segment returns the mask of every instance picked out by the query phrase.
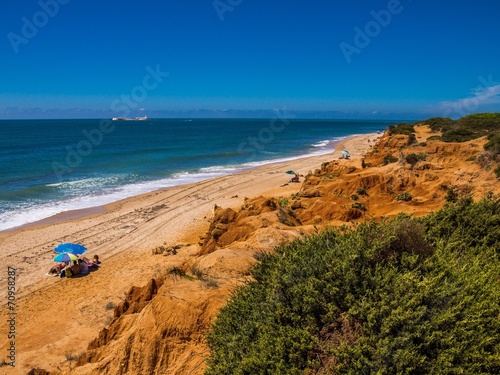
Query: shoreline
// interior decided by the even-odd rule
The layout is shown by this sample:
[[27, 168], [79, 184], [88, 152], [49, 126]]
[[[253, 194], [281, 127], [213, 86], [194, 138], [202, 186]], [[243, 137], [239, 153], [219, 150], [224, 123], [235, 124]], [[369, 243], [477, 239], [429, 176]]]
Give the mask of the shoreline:
[[308, 154], [301, 156], [280, 159], [277, 161], [267, 161], [255, 166], [248, 167], [239, 166], [235, 172], [231, 172], [218, 176], [205, 178], [198, 181], [180, 184], [152, 190], [133, 195], [114, 201], [89, 207], [66, 210], [44, 218], [9, 228], [0, 230], [0, 236], [5, 233], [41, 225], [57, 223], [69, 220], [76, 219], [99, 213], [104, 213], [108, 210], [105, 208], [118, 202], [123, 201], [158, 191], [196, 184], [221, 177], [237, 175], [245, 172], [272, 165], [276, 165], [317, 157], [333, 154], [337, 152], [336, 147], [349, 139], [358, 137], [369, 136], [376, 136], [380, 133], [369, 133], [367, 134], [355, 134], [342, 139], [328, 142], [327, 147], [333, 149], [333, 152], [329, 152], [314, 154]]
[[[180, 262], [197, 257], [199, 239], [208, 229], [214, 205], [229, 208], [239, 208], [247, 198], [262, 196], [289, 196], [299, 191], [302, 184], [289, 183], [290, 176], [284, 172], [291, 169], [302, 175], [319, 168], [325, 162], [338, 159], [342, 148], [348, 149], [356, 163], [382, 134], [376, 133], [347, 138], [337, 144], [334, 152], [279, 163], [269, 164], [249, 170], [185, 185], [170, 187], [128, 198], [103, 206], [104, 212], [91, 213], [82, 217], [70, 217], [83, 212], [72, 212], [70, 216], [58, 216], [62, 221], [44, 222], [0, 233], [0, 264], [5, 271], [9, 265], [17, 270], [16, 280], [18, 321], [17, 334], [20, 338], [17, 344], [18, 356], [15, 373], [25, 374], [33, 367], [45, 368], [51, 372], [60, 365], [67, 366], [64, 353], [85, 351], [89, 341], [96, 337], [100, 329], [104, 328], [113, 312], [104, 307], [111, 303], [118, 304], [130, 287], [143, 285], [160, 272]], [[44, 276], [53, 263], [54, 247], [61, 242], [77, 242], [88, 247], [87, 256], [99, 255], [103, 263], [100, 269], [85, 277], [73, 279], [63, 279]], [[171, 246], [183, 243], [181, 251], [174, 257], [152, 255], [152, 249], [161, 246]], [[0, 275], [0, 287], [7, 291], [7, 279], [5, 272]], [[60, 322], [65, 316], [68, 323], [64, 330], [60, 329]], [[0, 345], [1, 350], [7, 348], [4, 340]]]

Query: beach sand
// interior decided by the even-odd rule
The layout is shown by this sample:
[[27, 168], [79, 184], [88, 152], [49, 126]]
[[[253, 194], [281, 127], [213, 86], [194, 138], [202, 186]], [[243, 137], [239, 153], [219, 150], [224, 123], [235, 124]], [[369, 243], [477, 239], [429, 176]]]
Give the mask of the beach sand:
[[[320, 167], [322, 163], [339, 158], [341, 148], [349, 149], [352, 159], [360, 159], [381, 134], [370, 134], [350, 138], [338, 144], [333, 153], [264, 166], [236, 174], [148, 193], [87, 211], [64, 213], [36, 224], [0, 233], [0, 289], [6, 297], [8, 267], [16, 268], [15, 340], [9, 340], [8, 312], [5, 297], [2, 306], [0, 333], [0, 348], [2, 353], [8, 353], [10, 341], [15, 341], [16, 362], [14, 368], [7, 366], [0, 367], [0, 373], [25, 374], [32, 368], [39, 367], [51, 371], [65, 368], [68, 359], [86, 350], [89, 340], [96, 337], [99, 331], [108, 324], [113, 314], [113, 306], [122, 301], [125, 294], [133, 285], [141, 286], [168, 266], [172, 257], [152, 256], [152, 250], [159, 246], [171, 246], [181, 243], [188, 246], [175, 257], [185, 259], [196, 256], [198, 243], [208, 227], [214, 205], [239, 208], [246, 197], [269, 196], [288, 196], [299, 191], [301, 183], [287, 183], [291, 176], [283, 172], [292, 169], [303, 176]], [[63, 242], [81, 243], [88, 248], [87, 256], [99, 255], [103, 262], [99, 270], [83, 278], [67, 279], [45, 276], [53, 263], [54, 247]]]

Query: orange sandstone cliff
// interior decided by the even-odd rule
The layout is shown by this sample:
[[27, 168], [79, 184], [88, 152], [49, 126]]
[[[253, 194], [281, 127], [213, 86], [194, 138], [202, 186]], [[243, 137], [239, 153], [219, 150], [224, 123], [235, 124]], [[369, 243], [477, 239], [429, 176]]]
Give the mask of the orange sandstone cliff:
[[249, 199], [240, 207], [215, 207], [213, 217], [205, 235], [194, 245], [180, 245], [175, 248], [156, 249], [157, 256], [170, 256], [174, 259], [177, 250], [183, 246], [190, 249], [192, 256], [181, 258], [144, 287], [132, 287], [124, 301], [115, 308], [113, 320], [88, 346], [87, 351], [80, 356], [76, 366], [59, 373], [84, 374], [203, 374], [205, 362], [210, 353], [205, 338], [217, 313], [237, 286], [247, 280], [250, 268], [259, 258], [261, 252], [272, 251], [275, 246], [329, 225], [340, 225], [368, 219], [381, 220], [405, 212], [412, 215], [422, 215], [440, 208], [448, 201], [467, 194], [479, 199], [489, 194], [498, 194], [500, 189], [492, 167], [499, 161], [483, 150], [485, 138], [463, 143], [447, 143], [427, 139], [432, 135], [428, 127], [419, 126], [416, 134], [417, 142], [411, 145], [407, 135], [384, 135], [361, 160], [333, 160], [320, 166], [306, 176], [299, 192], [291, 196], [281, 197], [256, 197]]

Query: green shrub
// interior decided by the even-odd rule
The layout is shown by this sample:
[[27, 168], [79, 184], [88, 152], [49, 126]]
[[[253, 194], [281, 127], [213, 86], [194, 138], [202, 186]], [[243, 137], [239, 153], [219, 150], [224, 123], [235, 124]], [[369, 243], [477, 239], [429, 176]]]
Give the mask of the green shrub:
[[406, 123], [401, 123], [397, 125], [390, 125], [388, 129], [389, 135], [400, 134], [409, 135], [414, 133], [415, 131], [414, 126], [410, 124]]
[[432, 131], [442, 131], [442, 137], [434, 136], [428, 138], [428, 140], [440, 140], [447, 142], [463, 142], [478, 138], [487, 134], [497, 133], [500, 129], [500, 113], [479, 113], [465, 116], [455, 121], [449, 118], [433, 118], [416, 123], [429, 125]]
[[461, 126], [466, 127], [476, 132], [482, 132], [497, 131], [500, 127], [500, 113], [480, 113], [478, 114], [473, 114], [462, 117], [456, 122]]
[[494, 172], [497, 178], [500, 178], [500, 165], [499, 165], [495, 168]]
[[442, 137], [442, 141], [447, 142], [465, 142], [474, 139], [478, 138], [479, 135], [471, 130], [467, 128], [463, 127], [457, 127], [443, 133]]
[[417, 141], [415, 134], [411, 133], [413, 134], [409, 134], [409, 136], [407, 144], [410, 145], [416, 143]]
[[368, 195], [367, 192], [366, 188], [362, 187], [358, 187], [356, 193], [357, 191], [357, 194], [364, 196]]
[[278, 202], [281, 207], [287, 207], [290, 203], [290, 199], [288, 198], [280, 197], [279, 199], [278, 197]]
[[425, 159], [426, 161], [426, 157], [425, 153], [421, 153], [417, 154], [413, 153], [405, 156], [405, 161], [410, 164], [413, 165], [414, 165], [420, 160], [424, 161]]
[[382, 165], [386, 165], [388, 164], [397, 162], [399, 159], [396, 157], [392, 155], [386, 155], [383, 160], [382, 163]]
[[446, 189], [447, 193], [445, 198], [446, 202], [452, 203], [456, 203], [458, 200], [458, 195], [457, 188], [453, 186]]
[[452, 128], [455, 122], [451, 118], [447, 117], [446, 118], [440, 117], [434, 117], [436, 118], [432, 118], [422, 121], [418, 123], [423, 124], [429, 125], [429, 126], [433, 132], [440, 131], [446, 131]]
[[411, 194], [407, 192], [403, 192], [405, 193], [398, 194], [395, 199], [398, 201], [402, 201], [407, 202], [411, 201], [412, 199], [413, 198]]
[[498, 134], [490, 134], [488, 137], [489, 141], [484, 145], [484, 149], [496, 153], [500, 153], [500, 133], [496, 133]]
[[358, 195], [354, 194], [353, 193], [350, 197], [351, 200], [356, 201], [359, 199]]
[[485, 113], [470, 114], [465, 116], [460, 119], [462, 120], [500, 120], [500, 113], [485, 112]]
[[239, 288], [220, 312], [208, 337], [211, 354], [205, 375], [246, 374], [473, 374], [497, 374], [500, 367], [500, 289], [498, 282], [500, 275], [500, 202], [492, 199], [474, 203], [470, 200], [462, 200], [424, 218], [412, 219], [405, 215], [384, 223], [366, 222], [353, 229], [330, 229], [278, 247], [275, 252], [264, 257], [252, 271], [253, 280]]

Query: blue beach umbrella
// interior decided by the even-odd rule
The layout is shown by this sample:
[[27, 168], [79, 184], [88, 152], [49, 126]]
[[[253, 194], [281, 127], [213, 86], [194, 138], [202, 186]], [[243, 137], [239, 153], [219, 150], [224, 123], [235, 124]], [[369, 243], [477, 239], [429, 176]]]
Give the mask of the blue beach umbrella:
[[70, 253], [78, 255], [84, 254], [86, 252], [87, 248], [81, 245], [72, 243], [65, 243], [57, 246], [54, 250], [57, 253]]
[[290, 170], [285, 172], [287, 174], [296, 175], [296, 174], [293, 170]]
[[348, 151], [344, 149], [340, 152], [345, 155], [350, 155], [349, 151]]
[[75, 255], [71, 253], [67, 252], [63, 253], [61, 253], [55, 256], [54, 259], [55, 262], [70, 262], [76, 260], [78, 260], [78, 257]]

